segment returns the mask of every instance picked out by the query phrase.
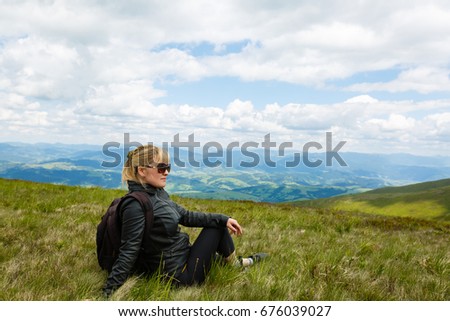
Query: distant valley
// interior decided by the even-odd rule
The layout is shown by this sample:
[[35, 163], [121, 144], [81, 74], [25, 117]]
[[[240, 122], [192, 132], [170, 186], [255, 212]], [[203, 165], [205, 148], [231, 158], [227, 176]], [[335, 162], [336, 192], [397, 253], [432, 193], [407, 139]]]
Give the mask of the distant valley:
[[[196, 198], [240, 200], [248, 200], [264, 202], [287, 202], [317, 199], [341, 195], [354, 194], [388, 186], [397, 186], [441, 179], [450, 177], [450, 157], [417, 156], [405, 154], [382, 155], [378, 154], [344, 153], [340, 155], [348, 166], [341, 165], [309, 167], [301, 164], [287, 169], [285, 165], [294, 155], [285, 155], [281, 157], [274, 155], [270, 158], [277, 164], [273, 168], [262, 162], [250, 168], [241, 167], [242, 162], [248, 162], [249, 158], [238, 153], [231, 154], [233, 162], [227, 166], [226, 162], [220, 162], [220, 166], [210, 167], [204, 165], [212, 163], [214, 159], [203, 160], [201, 154], [193, 155], [184, 150], [180, 155], [180, 159], [185, 161], [186, 167], [174, 167], [168, 181], [167, 191], [174, 194]], [[112, 167], [104, 167], [113, 160], [102, 152], [102, 146], [84, 145], [0, 143], [0, 177], [69, 185], [96, 186], [107, 188], [120, 188], [122, 163]], [[196, 159], [201, 166], [188, 165], [187, 159]], [[322, 154], [310, 154], [309, 159], [324, 159]], [[254, 153], [260, 155], [263, 160], [263, 150], [255, 150]], [[118, 154], [123, 155], [123, 150], [117, 150]]]

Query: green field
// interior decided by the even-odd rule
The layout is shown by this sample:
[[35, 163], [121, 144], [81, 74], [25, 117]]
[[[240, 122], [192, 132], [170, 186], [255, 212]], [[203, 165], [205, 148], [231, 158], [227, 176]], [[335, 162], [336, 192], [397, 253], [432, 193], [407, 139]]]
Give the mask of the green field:
[[445, 179], [436, 181], [416, 184], [399, 187], [389, 187], [378, 189], [363, 193], [308, 201], [295, 202], [295, 204], [302, 206], [308, 206], [358, 212], [391, 216], [408, 217], [445, 221], [450, 222], [450, 179]]
[[[214, 267], [204, 285], [180, 289], [172, 288], [169, 283], [159, 280], [158, 276], [142, 277], [134, 276], [112, 296], [112, 300], [361, 300], [450, 300], [450, 262], [449, 245], [450, 225], [447, 221], [371, 215], [324, 208], [301, 207], [288, 204], [257, 203], [248, 201], [219, 201], [182, 198], [176, 197], [176, 201], [189, 209], [230, 214], [244, 226], [244, 236], [235, 239], [238, 255], [262, 251], [267, 252], [272, 256], [267, 261], [243, 271], [229, 267]], [[100, 218], [113, 198], [121, 196], [124, 191], [34, 183], [22, 181], [0, 179], [1, 196], [0, 211], [0, 300], [103, 300], [101, 289], [108, 275], [98, 267], [95, 250], [95, 230]], [[200, 229], [189, 229], [193, 239]]]

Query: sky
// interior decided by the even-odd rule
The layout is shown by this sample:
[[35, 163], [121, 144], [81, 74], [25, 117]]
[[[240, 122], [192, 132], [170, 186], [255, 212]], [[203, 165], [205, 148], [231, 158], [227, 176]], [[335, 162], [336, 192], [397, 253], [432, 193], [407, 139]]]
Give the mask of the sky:
[[0, 0], [0, 141], [9, 142], [86, 144], [103, 145], [109, 142], [125, 143], [126, 137], [135, 142], [172, 143], [176, 137], [185, 142], [191, 134], [199, 143], [217, 142], [224, 146], [232, 142], [256, 142], [261, 145], [267, 133], [278, 146], [284, 142], [291, 142], [294, 149], [300, 149], [310, 141], [325, 146], [326, 132], [332, 132], [333, 147], [343, 140], [342, 152], [386, 153], [410, 153], [418, 155], [450, 155], [450, 2], [446, 0], [402, 1], [340, 0], [306, 1], [300, 0], [272, 1], [268, 0], [190, 1], [128, 0], [14, 1]]

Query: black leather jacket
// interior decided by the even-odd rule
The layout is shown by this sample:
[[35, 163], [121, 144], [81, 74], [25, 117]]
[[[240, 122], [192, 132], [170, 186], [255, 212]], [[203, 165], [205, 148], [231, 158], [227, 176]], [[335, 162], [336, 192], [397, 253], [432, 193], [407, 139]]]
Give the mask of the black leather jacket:
[[154, 217], [153, 225], [148, 233], [151, 246], [147, 248], [142, 248], [145, 223], [144, 213], [138, 201], [134, 199], [130, 199], [124, 202], [120, 212], [122, 221], [122, 238], [119, 256], [114, 265], [104, 288], [104, 292], [107, 296], [123, 284], [132, 272], [153, 272], [159, 269], [164, 273], [176, 277], [181, 271], [188, 258], [190, 249], [189, 236], [180, 231], [179, 224], [192, 227], [225, 227], [229, 217], [222, 214], [211, 214], [189, 211], [172, 201], [165, 190], [147, 185], [143, 185], [129, 180], [128, 185], [129, 191], [147, 191], [153, 207]]

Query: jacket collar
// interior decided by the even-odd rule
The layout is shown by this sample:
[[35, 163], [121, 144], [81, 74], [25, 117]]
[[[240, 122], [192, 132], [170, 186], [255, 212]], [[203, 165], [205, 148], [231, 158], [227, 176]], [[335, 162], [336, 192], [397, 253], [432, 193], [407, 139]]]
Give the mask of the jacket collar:
[[129, 192], [140, 191], [144, 191], [152, 195], [157, 193], [160, 188], [156, 188], [148, 184], [143, 185], [137, 182], [133, 181], [127, 181], [128, 187]]

